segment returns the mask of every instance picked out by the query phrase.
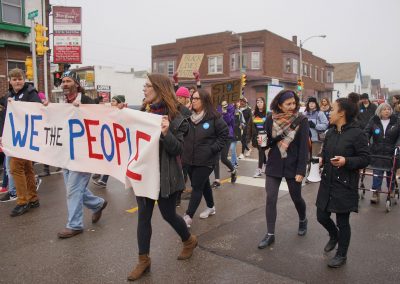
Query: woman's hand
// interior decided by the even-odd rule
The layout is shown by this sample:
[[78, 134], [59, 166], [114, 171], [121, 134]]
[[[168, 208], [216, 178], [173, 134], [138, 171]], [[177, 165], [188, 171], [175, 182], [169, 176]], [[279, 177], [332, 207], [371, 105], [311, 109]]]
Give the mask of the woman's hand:
[[301, 183], [304, 177], [305, 176], [300, 175], [296, 175], [295, 177], [295, 181], [299, 183]]
[[169, 128], [170, 123], [168, 119], [168, 116], [164, 115], [163, 117], [162, 115], [161, 129], [162, 135], [165, 136], [167, 135]]
[[42, 102], [43, 106], [47, 106], [46, 107], [49, 105], [49, 101], [47, 100], [43, 100]]
[[340, 167], [344, 166], [346, 162], [345, 157], [341, 156], [335, 156], [335, 157], [331, 159], [331, 164], [336, 167]]

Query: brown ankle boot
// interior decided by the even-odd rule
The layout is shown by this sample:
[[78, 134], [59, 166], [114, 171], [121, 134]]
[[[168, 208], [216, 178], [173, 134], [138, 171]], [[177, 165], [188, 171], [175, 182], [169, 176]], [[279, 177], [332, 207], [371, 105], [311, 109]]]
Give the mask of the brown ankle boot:
[[178, 260], [184, 260], [189, 259], [192, 255], [194, 250], [198, 243], [196, 236], [192, 234], [189, 238], [188, 240], [183, 242], [183, 248], [179, 256], [178, 255]]
[[134, 281], [142, 277], [144, 273], [148, 272], [150, 271], [151, 261], [150, 257], [147, 255], [139, 255], [139, 262], [136, 266], [132, 271], [128, 277], [127, 280], [132, 281]]

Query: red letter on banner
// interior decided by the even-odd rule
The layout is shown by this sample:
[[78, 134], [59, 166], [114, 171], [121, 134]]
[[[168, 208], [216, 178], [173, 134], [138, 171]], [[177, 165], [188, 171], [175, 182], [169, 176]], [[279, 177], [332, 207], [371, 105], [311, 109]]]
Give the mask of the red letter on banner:
[[127, 174], [125, 175], [134, 180], [141, 181], [142, 177], [142, 175], [131, 171], [129, 170], [129, 166], [133, 161], [137, 161], [139, 156], [139, 141], [140, 139], [144, 140], [148, 142], [151, 140], [151, 136], [145, 133], [140, 131], [136, 131], [136, 153], [134, 157], [128, 164], [128, 168], [126, 173]]
[[103, 155], [101, 154], [93, 153], [92, 144], [93, 141], [94, 143], [97, 139], [95, 138], [97, 137], [91, 136], [90, 129], [90, 125], [95, 125], [95, 126], [99, 125], [99, 121], [97, 120], [92, 120], [84, 119], [85, 129], [86, 129], [88, 146], [89, 153], [89, 157], [92, 158], [101, 160], [103, 159]]
[[[114, 123], [113, 124], [113, 130], [117, 154], [118, 164], [119, 165], [121, 164], [120, 145], [120, 144], [126, 140], [126, 134], [125, 130], [121, 125]], [[118, 136], [118, 130], [123, 134], [122, 136]]]

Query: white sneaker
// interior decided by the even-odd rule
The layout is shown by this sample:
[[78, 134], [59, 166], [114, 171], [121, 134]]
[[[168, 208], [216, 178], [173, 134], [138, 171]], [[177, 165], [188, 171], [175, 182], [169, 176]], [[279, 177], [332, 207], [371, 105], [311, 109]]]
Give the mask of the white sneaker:
[[249, 157], [251, 153], [251, 149], [247, 151], [246, 150], [245, 155], [247, 157]]
[[188, 228], [190, 228], [192, 223], [193, 222], [191, 217], [189, 215], [185, 214], [183, 217], [184, 220]]
[[262, 169], [257, 168], [254, 175], [253, 174], [253, 178], [258, 178], [262, 176]]
[[207, 218], [211, 215], [215, 215], [216, 214], [215, 205], [214, 207], [205, 209], [200, 215], [199, 217], [202, 219], [206, 219]]
[[244, 155], [242, 154], [241, 153], [238, 157], [238, 159], [244, 159]]

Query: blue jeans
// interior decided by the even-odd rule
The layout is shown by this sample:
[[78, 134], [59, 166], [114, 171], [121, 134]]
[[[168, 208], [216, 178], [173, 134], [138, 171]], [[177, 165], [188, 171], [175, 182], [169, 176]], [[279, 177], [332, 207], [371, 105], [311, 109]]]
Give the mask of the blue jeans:
[[10, 159], [13, 157], [7, 156], [6, 157], [6, 171], [8, 178], [8, 191], [10, 195], [15, 196], [17, 195], [16, 190], [16, 189], [13, 177], [11, 173], [10, 172]]
[[230, 145], [231, 157], [231, 162], [234, 167], [237, 163], [237, 155], [236, 151], [237, 141], [232, 141]]
[[87, 187], [90, 179], [91, 173], [86, 173], [82, 172], [72, 171], [64, 169], [63, 171], [65, 186], [66, 186], [68, 215], [68, 222], [66, 226], [67, 228], [75, 230], [79, 230], [83, 229], [83, 205], [92, 210], [94, 213], [101, 209], [101, 208], [105, 200], [101, 198], [94, 195]]
[[[382, 176], [384, 175], [385, 171], [379, 170], [373, 170], [373, 174], [374, 174], [373, 178], [372, 189], [374, 189], [380, 191], [382, 186], [383, 178]], [[390, 181], [390, 177], [391, 173], [390, 171], [386, 171], [386, 175], [388, 176], [386, 179], [387, 184], [387, 188], [389, 189]], [[394, 187], [394, 178], [392, 181], [392, 191]], [[380, 176], [375, 176], [375, 175], [379, 175]]]

